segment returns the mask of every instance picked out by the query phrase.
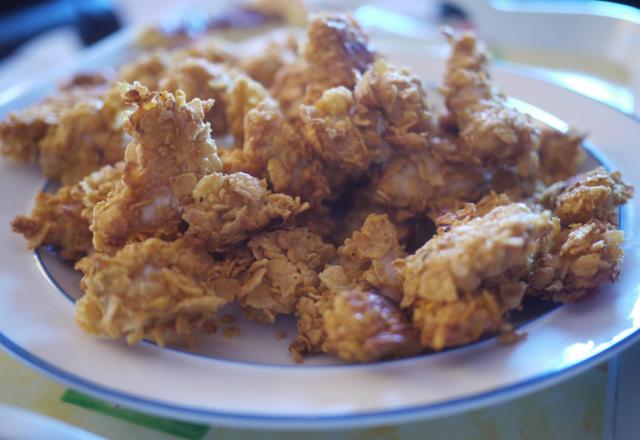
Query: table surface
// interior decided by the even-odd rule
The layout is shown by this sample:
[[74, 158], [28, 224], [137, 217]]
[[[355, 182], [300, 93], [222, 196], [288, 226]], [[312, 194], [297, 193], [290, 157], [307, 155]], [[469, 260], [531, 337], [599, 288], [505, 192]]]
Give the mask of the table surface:
[[[360, 439], [453, 439], [568, 439], [594, 440], [602, 438], [607, 409], [607, 386], [608, 368], [606, 363], [554, 387], [499, 405], [459, 415], [415, 423], [367, 429], [333, 432], [331, 438], [355, 440]], [[96, 411], [77, 404], [77, 399], [69, 399], [69, 392], [66, 387], [40, 375], [5, 353], [0, 352], [0, 403], [10, 404], [53, 417], [99, 435], [113, 439], [135, 438], [139, 440], [187, 438], [191, 439], [244, 440], [258, 439], [263, 440], [300, 438], [300, 432], [271, 432], [231, 429], [214, 426], [191, 429], [181, 437], [161, 431], [165, 425], [151, 420], [151, 425], [157, 425], [158, 430], [140, 425], [150, 422], [146, 417], [133, 417], [133, 421], [123, 420], [119, 412], [108, 416], [103, 409]], [[304, 438], [312, 440], [326, 438], [326, 433], [306, 433]]]

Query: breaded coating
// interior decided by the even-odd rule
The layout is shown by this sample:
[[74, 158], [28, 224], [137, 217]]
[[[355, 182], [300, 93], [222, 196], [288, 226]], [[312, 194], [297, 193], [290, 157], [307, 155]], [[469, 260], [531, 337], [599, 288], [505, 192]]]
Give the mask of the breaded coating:
[[298, 334], [289, 347], [289, 351], [293, 359], [297, 363], [303, 363], [305, 355], [322, 352], [322, 345], [326, 338], [326, 332], [324, 328], [324, 322], [323, 313], [331, 307], [335, 293], [328, 289], [322, 289], [309, 292], [300, 298], [296, 305], [295, 312], [298, 317], [297, 326], [298, 330]]
[[244, 156], [248, 169], [261, 170], [256, 176], [265, 178], [273, 191], [297, 196], [315, 206], [319, 204], [330, 192], [329, 184], [323, 172], [322, 165], [305, 149], [304, 142], [294, 127], [287, 121], [285, 117], [275, 104], [269, 101], [263, 101], [260, 105], [248, 113], [245, 120], [245, 140], [243, 148]]
[[374, 157], [374, 152], [369, 150], [357, 122], [359, 115], [356, 114], [355, 103], [352, 92], [343, 86], [326, 90], [313, 106], [301, 106], [300, 111], [303, 127], [304, 136], [316, 155], [324, 162], [355, 178], [360, 176], [367, 171]]
[[[235, 80], [227, 95], [227, 118], [230, 131], [234, 138], [235, 145], [240, 147], [244, 144], [245, 134], [245, 120], [248, 113], [262, 102], [266, 100], [271, 101], [268, 91], [259, 83], [245, 76], [241, 76]], [[275, 103], [270, 103], [271, 106], [275, 106]]]
[[174, 338], [184, 339], [191, 344], [194, 330], [210, 331], [214, 329], [213, 320], [215, 312], [231, 299], [214, 288], [214, 282], [217, 274], [212, 259], [206, 253], [197, 251], [187, 245], [183, 241], [165, 242], [153, 237], [142, 242], [129, 244], [112, 256], [98, 252], [79, 261], [76, 266], [84, 275], [81, 281], [81, 287], [85, 294], [76, 304], [76, 321], [83, 330], [91, 334], [112, 338], [126, 337], [128, 343], [133, 344], [144, 338], [150, 338], [162, 346]]
[[128, 83], [133, 83], [136, 81], [151, 90], [159, 90], [159, 84], [170, 68], [172, 64], [172, 58], [169, 52], [163, 49], [153, 51], [144, 53], [131, 62], [121, 65], [118, 71], [117, 80]]
[[445, 210], [457, 209], [465, 202], [478, 200], [487, 190], [486, 180], [482, 172], [477, 168], [463, 164], [444, 161], [436, 156], [430, 150], [426, 149], [408, 154], [399, 154], [392, 158], [387, 165], [376, 177], [373, 183], [376, 201], [386, 206], [426, 214], [434, 218]]
[[539, 164], [538, 151], [540, 140], [539, 130], [530, 117], [507, 106], [505, 96], [496, 92], [488, 70], [489, 64], [485, 48], [479, 44], [471, 33], [454, 34], [448, 33], [447, 37], [452, 47], [452, 53], [447, 63], [447, 71], [444, 78], [446, 104], [458, 127], [461, 144], [467, 151], [467, 155], [475, 157], [490, 169], [512, 167], [519, 177], [534, 177], [538, 174]]
[[550, 249], [537, 260], [533, 269], [529, 276], [529, 294], [546, 297], [559, 302], [576, 302], [594, 294], [603, 283], [616, 281], [619, 275], [619, 269], [623, 255], [622, 245], [623, 239], [623, 232], [611, 224], [600, 220], [590, 220], [584, 224], [574, 224], [558, 233]]
[[[501, 320], [507, 311], [519, 306], [526, 287], [521, 279], [525, 276], [538, 249], [539, 243], [550, 231], [553, 225], [548, 212], [536, 213], [522, 203], [512, 203], [507, 205], [500, 205], [483, 215], [454, 225], [448, 229], [443, 229], [413, 255], [395, 261], [394, 265], [403, 279], [402, 307], [414, 307], [413, 323], [420, 328], [422, 346], [436, 350], [466, 343], [495, 328], [499, 322], [493, 318], [499, 315]], [[462, 319], [468, 312], [474, 316], [489, 317], [490, 321], [483, 324], [460, 320], [457, 325], [450, 320]], [[490, 295], [492, 300], [481, 299], [486, 295]], [[431, 319], [432, 314], [441, 318]], [[461, 326], [465, 326], [463, 330], [455, 330]], [[494, 310], [494, 303], [499, 306]]]
[[301, 203], [299, 198], [293, 198], [285, 194], [273, 193], [267, 189], [265, 182], [245, 173], [237, 173], [226, 175], [219, 173], [213, 173], [202, 178], [193, 191], [194, 205], [186, 207], [183, 218], [190, 225], [185, 236], [195, 240], [198, 245], [211, 252], [224, 250], [248, 239], [251, 233], [267, 228], [282, 226], [292, 217], [307, 209], [309, 205]]
[[401, 68], [391, 65], [385, 59], [379, 59], [364, 73], [355, 86], [355, 96], [358, 103], [370, 108], [380, 110], [384, 116], [386, 127], [385, 139], [398, 148], [413, 149], [425, 148], [428, 141], [428, 135], [434, 131], [431, 113], [426, 100], [426, 93], [419, 78], [409, 69], [405, 67]]
[[108, 165], [86, 177], [75, 185], [62, 186], [56, 193], [40, 193], [36, 196], [35, 205], [29, 216], [18, 216], [13, 220], [11, 225], [14, 232], [22, 234], [28, 241], [28, 248], [34, 249], [40, 246], [52, 246], [63, 259], [70, 260], [76, 260], [88, 253], [92, 248], [92, 234], [89, 228], [91, 223], [94, 208], [97, 203], [105, 199], [109, 193], [113, 190], [123, 174], [124, 162], [114, 166]]
[[234, 78], [237, 73], [222, 64], [214, 64], [203, 58], [190, 57], [179, 63], [175, 63], [172, 67], [159, 82], [159, 89], [174, 92], [181, 89], [185, 94], [186, 99], [198, 98], [202, 100], [213, 99], [214, 103], [213, 108], [206, 113], [205, 120], [211, 124], [213, 132], [217, 135], [225, 135], [229, 130], [227, 119], [226, 96], [233, 84]]
[[505, 322], [504, 315], [508, 308], [493, 294], [488, 291], [484, 291], [472, 297], [465, 297], [453, 302], [441, 302], [424, 299], [418, 299], [413, 307], [413, 325], [420, 330], [420, 343], [424, 347], [437, 351], [474, 342], [489, 334], [494, 334], [500, 331], [508, 332], [512, 331]]
[[254, 56], [243, 59], [240, 64], [240, 68], [252, 78], [262, 84], [265, 88], [269, 88], [274, 84], [276, 75], [280, 69], [289, 64], [295, 62], [296, 55], [292, 50], [288, 41], [284, 44], [280, 44], [276, 42], [272, 42], [266, 46], [262, 52]]
[[357, 231], [340, 246], [337, 251], [340, 264], [348, 277], [353, 281], [354, 285], [362, 284], [367, 289], [374, 289], [395, 303], [399, 303], [402, 295], [402, 282], [392, 263], [398, 258], [404, 258], [406, 254], [398, 242], [398, 235], [395, 227], [391, 222], [386, 214], [371, 214], [366, 219], [361, 229]]
[[331, 245], [324, 243], [320, 237], [310, 232], [305, 228], [294, 228], [262, 233], [253, 237], [248, 244], [256, 260], [245, 274], [239, 301], [248, 317], [266, 323], [274, 323], [276, 315], [293, 313], [300, 297], [317, 291], [320, 284], [318, 274], [335, 255], [335, 248]]
[[385, 297], [372, 292], [357, 290], [346, 290], [337, 293], [328, 309], [324, 310], [322, 314], [326, 336], [323, 346], [323, 350], [328, 353], [333, 353], [348, 362], [372, 362], [384, 359], [406, 357], [417, 353], [420, 349], [417, 331], [407, 321], [401, 310]]
[[187, 103], [183, 93], [179, 91], [174, 95], [167, 92], [151, 92], [139, 83], [127, 87], [124, 97], [127, 103], [136, 104], [136, 109], [130, 116], [125, 129], [135, 138], [127, 147], [125, 155], [125, 173], [120, 183], [107, 199], [96, 206], [92, 225], [94, 247], [100, 251], [111, 251], [132, 241], [140, 241], [147, 237], [174, 238], [177, 234], [184, 205], [192, 203], [192, 193], [197, 183], [203, 176], [221, 170], [221, 162], [216, 153], [216, 146], [210, 135], [210, 124], [203, 122], [205, 112], [213, 106], [213, 101], [202, 101], [196, 98]]
[[616, 172], [609, 173], [604, 167], [599, 167], [593, 170], [572, 177], [565, 181], [557, 183], [547, 188], [536, 199], [545, 207], [552, 210], [561, 220], [563, 225], [569, 225], [573, 223], [585, 223], [591, 219], [596, 219], [615, 224], [617, 217], [616, 208], [625, 203], [633, 196], [634, 188], [622, 181], [620, 173]]
[[545, 185], [550, 185], [556, 182], [565, 180], [576, 174], [584, 160], [585, 155], [582, 144], [587, 135], [579, 131], [572, 129], [567, 132], [561, 132], [549, 127], [542, 127], [541, 134], [539, 155], [540, 163], [540, 178]]
[[299, 118], [299, 107], [304, 102], [304, 98], [309, 78], [307, 74], [309, 68], [304, 61], [299, 60], [296, 62], [285, 65], [280, 68], [275, 75], [273, 83], [269, 90], [274, 99], [276, 99], [280, 107], [287, 118], [292, 120]]
[[312, 17], [307, 27], [307, 41], [302, 52], [305, 60], [309, 67], [308, 72], [310, 83], [306, 91], [306, 103], [312, 102], [319, 98], [325, 89], [342, 86], [352, 89], [358, 78], [369, 66], [373, 62], [376, 55], [369, 45], [368, 38], [359, 25], [352, 17], [341, 14], [319, 14]]
[[76, 183], [85, 176], [107, 164], [113, 164], [123, 159], [126, 138], [116, 119], [123, 107], [117, 96], [117, 88], [107, 88], [106, 82], [85, 84], [81, 82], [40, 103], [19, 112], [12, 113], [0, 126], [0, 139], [3, 155], [18, 160], [39, 163], [45, 176], [61, 181], [65, 185]]

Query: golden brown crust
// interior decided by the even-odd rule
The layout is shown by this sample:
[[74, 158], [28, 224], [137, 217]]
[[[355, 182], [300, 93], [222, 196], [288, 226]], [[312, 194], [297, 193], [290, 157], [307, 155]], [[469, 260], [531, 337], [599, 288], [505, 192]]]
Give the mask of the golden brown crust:
[[96, 206], [92, 225], [94, 247], [100, 251], [112, 251], [131, 241], [139, 241], [152, 236], [170, 239], [176, 237], [183, 207], [192, 202], [192, 192], [198, 180], [207, 174], [222, 169], [214, 141], [210, 138], [210, 125], [203, 122], [205, 111], [211, 108], [213, 101], [201, 101], [196, 98], [187, 103], [183, 93], [151, 92], [139, 83], [125, 88], [125, 99], [138, 107], [130, 116], [126, 128], [134, 139], [127, 147], [125, 155], [125, 173], [120, 183], [107, 199]]
[[334, 247], [323, 242], [319, 236], [311, 233], [304, 227], [263, 233], [253, 237], [248, 244], [256, 260], [247, 271], [243, 283], [239, 301], [250, 318], [269, 323], [274, 322], [276, 315], [284, 313], [289, 314], [294, 312], [298, 300], [302, 295], [316, 293], [320, 283], [318, 274], [335, 255]]
[[452, 54], [447, 63], [444, 93], [448, 109], [456, 121], [461, 143], [469, 156], [475, 157], [490, 169], [512, 167], [517, 176], [524, 178], [535, 178], [539, 171], [538, 149], [540, 142], [539, 130], [529, 116], [522, 114], [506, 105], [506, 97], [495, 91], [488, 69], [488, 58], [485, 48], [479, 44], [471, 33], [454, 34], [448, 33], [447, 36], [452, 46]]
[[596, 219], [615, 224], [617, 217], [616, 208], [625, 203], [633, 196], [633, 187], [622, 181], [620, 173], [616, 172], [609, 173], [602, 166], [591, 171], [574, 176], [565, 181], [557, 183], [545, 189], [537, 198], [538, 202], [547, 208], [552, 210], [561, 220], [564, 225], [569, 225], [573, 223], [584, 223], [591, 219]]
[[126, 337], [128, 343], [133, 344], [144, 338], [151, 338], [161, 346], [176, 337], [191, 343], [194, 330], [214, 330], [213, 319], [215, 312], [230, 300], [214, 288], [217, 273], [212, 260], [206, 253], [196, 251], [181, 241], [165, 242], [155, 238], [151, 238], [142, 242], [129, 244], [112, 256], [98, 252], [77, 262], [76, 268], [84, 273], [80, 286], [86, 294], [76, 303], [76, 321], [83, 330], [91, 334], [113, 338]]
[[86, 177], [75, 185], [63, 186], [55, 193], [40, 193], [36, 196], [35, 205], [29, 216], [17, 216], [12, 222], [12, 228], [14, 232], [22, 234], [28, 241], [28, 247], [32, 249], [42, 246], [53, 246], [63, 259], [76, 260], [92, 250], [92, 234], [89, 228], [92, 220], [95, 205], [106, 198], [113, 189], [123, 174], [124, 164], [120, 163], [115, 166], [108, 165]]
[[223, 250], [247, 240], [252, 233], [271, 227], [282, 227], [292, 217], [307, 209], [308, 205], [301, 203], [299, 198], [293, 198], [285, 194], [274, 194], [266, 188], [266, 183], [246, 173], [237, 173], [226, 175], [219, 173], [213, 173], [202, 178], [197, 184], [193, 191], [194, 204], [185, 208], [183, 218], [190, 225], [185, 236], [193, 240], [200, 246], [211, 252]]
[[25, 162], [38, 162], [45, 176], [58, 180], [65, 184], [75, 184], [85, 176], [107, 164], [113, 164], [123, 159], [126, 138], [117, 122], [118, 115], [123, 107], [117, 95], [117, 88], [108, 88], [105, 82], [80, 82], [76, 85], [72, 85], [55, 96], [48, 98], [41, 103], [12, 114], [0, 124], [0, 141], [2, 145], [2, 155]]
[[334, 297], [330, 307], [322, 312], [322, 317], [326, 336], [323, 346], [325, 352], [335, 354], [347, 362], [374, 362], [382, 359], [397, 358], [413, 355], [420, 351], [416, 329], [409, 324], [400, 309], [386, 298], [372, 292], [357, 290], [339, 291]]
[[572, 302], [579, 301], [594, 294], [603, 283], [616, 281], [618, 277], [623, 254], [622, 245], [624, 234], [611, 224], [598, 220], [590, 220], [584, 224], [575, 224], [557, 233], [549, 250], [539, 257], [529, 277], [530, 283], [529, 294], [545, 297], [560, 302]]

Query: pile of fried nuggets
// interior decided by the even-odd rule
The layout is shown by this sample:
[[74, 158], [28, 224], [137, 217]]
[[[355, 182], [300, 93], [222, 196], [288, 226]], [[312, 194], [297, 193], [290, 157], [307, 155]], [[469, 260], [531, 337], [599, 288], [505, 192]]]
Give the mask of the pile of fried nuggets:
[[[634, 194], [618, 175], [600, 168], [576, 176], [582, 160], [582, 135], [576, 131], [558, 132], [509, 107], [491, 81], [486, 51], [470, 33], [447, 33], [452, 49], [441, 91], [446, 109], [438, 114], [429, 106], [422, 82], [408, 68], [394, 66], [372, 50], [362, 29], [348, 15], [319, 14], [310, 19], [304, 40], [271, 45], [258, 56], [240, 60], [212, 40], [203, 39], [179, 48], [151, 51], [120, 69], [114, 82], [95, 75], [78, 76], [57, 95], [36, 106], [11, 115], [0, 126], [3, 156], [39, 163], [45, 175], [64, 184], [56, 193], [40, 193], [30, 216], [18, 216], [11, 225], [29, 241], [29, 247], [50, 246], [84, 274], [75, 318], [82, 329], [91, 334], [135, 342], [147, 337], [161, 344], [192, 342], [195, 333], [216, 331], [216, 312], [231, 302], [239, 303], [247, 318], [272, 324], [279, 314], [296, 314], [299, 333], [289, 348], [296, 362], [309, 353], [327, 352], [350, 362], [371, 362], [466, 344], [495, 333], [506, 343], [518, 339], [507, 319], [508, 311], [520, 308], [525, 294], [567, 303], [583, 299], [619, 276], [623, 235], [616, 225], [616, 209]], [[224, 145], [217, 148], [211, 130]]]

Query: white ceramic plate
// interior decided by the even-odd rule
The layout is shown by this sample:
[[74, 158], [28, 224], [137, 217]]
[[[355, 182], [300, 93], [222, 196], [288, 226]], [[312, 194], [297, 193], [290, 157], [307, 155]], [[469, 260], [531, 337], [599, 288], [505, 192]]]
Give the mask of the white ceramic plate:
[[[493, 338], [447, 352], [370, 365], [344, 365], [329, 356], [313, 358], [300, 367], [292, 364], [287, 351], [288, 342], [295, 334], [293, 320], [283, 319], [272, 328], [239, 321], [241, 336], [228, 339], [218, 335], [202, 340], [195, 352], [188, 353], [143, 343], [131, 348], [122, 342], [102, 341], [83, 334], [74, 322], [74, 308], [70, 299], [78, 295], [77, 274], [45, 252], [35, 254], [26, 250], [22, 238], [10, 232], [8, 224], [16, 214], [29, 212], [36, 192], [46, 183], [35, 168], [0, 161], [0, 184], [4, 189], [0, 204], [0, 341], [10, 353], [42, 372], [73, 387], [118, 403], [173, 417], [233, 426], [281, 428], [329, 428], [393, 423], [454, 413], [512, 398], [558, 382], [607, 358], [631, 343], [640, 333], [640, 251], [638, 245], [638, 203], [634, 198], [620, 213], [626, 236], [626, 254], [619, 283], [605, 287], [600, 295], [581, 304], [558, 307], [522, 325], [529, 337], [516, 345], [500, 346]], [[562, 127], [562, 119], [590, 131], [595, 155], [611, 167], [621, 170], [626, 180], [640, 189], [639, 157], [636, 145], [640, 137], [640, 123], [625, 114], [520, 72], [499, 67], [494, 76], [508, 94], [556, 115], [559, 119], [520, 103], [535, 115]], [[78, 65], [27, 86], [22, 86], [0, 94], [0, 117], [13, 108], [21, 108], [52, 90], [54, 83], [74, 71], [113, 65], [130, 51], [131, 33], [115, 36], [86, 55]], [[419, 48], [406, 46], [386, 48], [397, 60], [413, 67], [425, 80], [439, 81], [444, 62], [421, 54]], [[284, 330], [288, 337], [278, 341], [277, 330]]]

